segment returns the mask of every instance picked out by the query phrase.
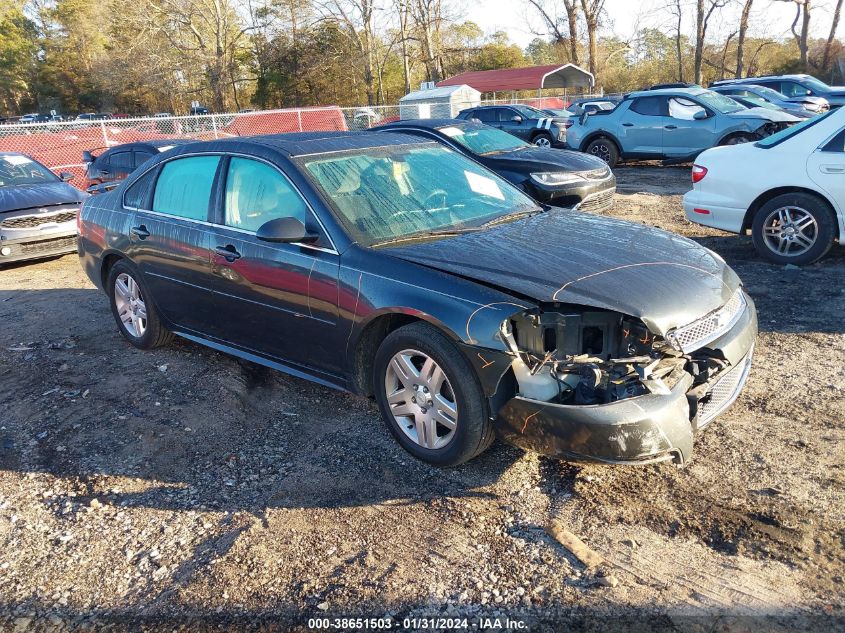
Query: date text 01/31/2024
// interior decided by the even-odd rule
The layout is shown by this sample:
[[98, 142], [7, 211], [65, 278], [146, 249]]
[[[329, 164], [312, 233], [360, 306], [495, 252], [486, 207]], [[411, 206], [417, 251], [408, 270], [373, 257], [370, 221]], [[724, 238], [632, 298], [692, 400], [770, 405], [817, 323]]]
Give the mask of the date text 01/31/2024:
[[415, 617], [407, 617], [400, 620], [389, 617], [383, 618], [308, 618], [308, 629], [325, 630], [450, 630], [527, 630], [527, 625], [524, 621], [516, 619], [493, 617], [483, 617], [472, 620], [465, 618]]

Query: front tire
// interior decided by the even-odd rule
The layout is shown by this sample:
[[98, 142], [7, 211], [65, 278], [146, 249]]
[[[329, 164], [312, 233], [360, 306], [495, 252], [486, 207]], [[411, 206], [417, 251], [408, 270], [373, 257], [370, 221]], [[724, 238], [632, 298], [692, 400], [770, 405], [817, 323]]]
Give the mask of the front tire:
[[542, 148], [547, 149], [552, 147], [553, 139], [550, 134], [545, 132], [541, 132], [534, 137], [532, 142], [536, 146]]
[[373, 382], [376, 399], [388, 429], [404, 449], [419, 459], [441, 467], [454, 466], [470, 460], [488, 448], [494, 436], [486, 399], [473, 368], [455, 345], [436, 328], [426, 323], [415, 323], [397, 329], [386, 337], [377, 351], [374, 364]]
[[613, 141], [606, 137], [599, 137], [590, 142], [585, 149], [585, 153], [587, 153], [602, 159], [611, 169], [615, 168], [619, 161], [620, 157], [619, 149]]
[[123, 259], [114, 264], [109, 272], [106, 287], [113, 315], [121, 333], [131, 344], [140, 349], [151, 349], [164, 345], [172, 340], [173, 335], [163, 325], [147, 288], [136, 268]]
[[836, 220], [833, 210], [826, 201], [813, 194], [799, 192], [780, 195], [767, 202], [755, 214], [752, 226], [752, 240], [755, 248], [761, 256], [775, 263], [801, 265], [813, 263], [825, 255], [832, 246], [836, 231]]

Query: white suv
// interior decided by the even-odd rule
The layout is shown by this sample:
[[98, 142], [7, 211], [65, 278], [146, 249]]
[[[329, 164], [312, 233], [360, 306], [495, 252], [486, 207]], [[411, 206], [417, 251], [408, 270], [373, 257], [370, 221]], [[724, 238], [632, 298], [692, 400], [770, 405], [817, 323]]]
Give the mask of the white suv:
[[754, 143], [713, 148], [699, 155], [692, 170], [693, 190], [684, 195], [684, 207], [687, 218], [693, 222], [735, 233], [751, 232], [755, 248], [762, 256], [776, 263], [809, 264], [823, 257], [835, 242], [845, 243], [845, 107], [808, 120]]

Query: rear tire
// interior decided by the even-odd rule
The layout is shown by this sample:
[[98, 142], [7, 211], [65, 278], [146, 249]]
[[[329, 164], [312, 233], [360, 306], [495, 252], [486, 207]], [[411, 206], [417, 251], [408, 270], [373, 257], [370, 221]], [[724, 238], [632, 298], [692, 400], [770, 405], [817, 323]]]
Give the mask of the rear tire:
[[470, 460], [488, 448], [495, 437], [487, 400], [474, 370], [462, 353], [444, 334], [430, 324], [420, 322], [401, 327], [387, 336], [376, 353], [373, 371], [373, 390], [383, 418], [390, 432], [403, 448], [420, 460], [442, 467], [454, 466]]
[[158, 314], [151, 296], [139, 272], [135, 267], [125, 260], [120, 260], [113, 265], [109, 271], [106, 287], [113, 315], [121, 333], [131, 344], [140, 349], [148, 350], [165, 345], [173, 339], [173, 334], [164, 327]]
[[762, 257], [774, 263], [801, 265], [813, 263], [823, 257], [831, 249], [836, 233], [836, 219], [833, 210], [825, 200], [813, 194], [799, 192], [779, 195], [765, 203], [755, 214], [752, 225], [752, 240], [755, 248]]
[[620, 152], [616, 144], [611, 139], [602, 136], [595, 139], [590, 142], [585, 149], [585, 153], [587, 153], [602, 159], [611, 169], [615, 168], [619, 161], [620, 157]]

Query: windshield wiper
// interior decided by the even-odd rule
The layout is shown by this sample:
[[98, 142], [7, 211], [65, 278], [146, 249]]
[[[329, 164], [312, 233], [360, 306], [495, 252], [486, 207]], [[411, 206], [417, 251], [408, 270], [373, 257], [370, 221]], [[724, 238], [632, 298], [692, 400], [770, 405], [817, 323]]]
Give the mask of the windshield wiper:
[[462, 228], [452, 228], [427, 231], [391, 238], [372, 244], [373, 247], [409, 241], [414, 241], [434, 237], [458, 235], [480, 231], [482, 227], [466, 227]]
[[485, 228], [501, 224], [519, 219], [523, 217], [529, 217], [546, 211], [540, 207], [536, 207], [528, 210], [513, 212], [493, 219], [481, 225], [481, 228]]

